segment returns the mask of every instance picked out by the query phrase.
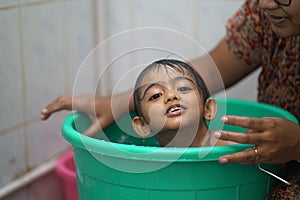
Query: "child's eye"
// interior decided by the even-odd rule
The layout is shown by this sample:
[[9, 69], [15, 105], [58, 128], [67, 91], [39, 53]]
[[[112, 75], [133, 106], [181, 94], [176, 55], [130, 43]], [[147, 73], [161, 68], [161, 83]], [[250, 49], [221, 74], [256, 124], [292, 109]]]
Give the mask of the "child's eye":
[[192, 88], [191, 87], [183, 86], [185, 87], [180, 87], [176, 90], [183, 92], [192, 90]]
[[157, 93], [153, 95], [149, 98], [150, 102], [152, 100], [158, 99], [161, 95], [162, 97], [162, 93]]

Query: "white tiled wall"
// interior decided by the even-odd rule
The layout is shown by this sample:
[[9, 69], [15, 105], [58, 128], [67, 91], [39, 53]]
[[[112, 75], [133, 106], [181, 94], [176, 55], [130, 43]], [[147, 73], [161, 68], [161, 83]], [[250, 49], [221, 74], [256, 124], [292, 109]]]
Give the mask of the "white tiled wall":
[[[24, 127], [21, 125], [24, 120], [23, 110], [22, 75], [22, 70], [20, 66], [20, 44], [19, 37], [18, 14], [18, 10], [5, 10], [0, 13], [0, 58], [1, 62], [0, 73], [0, 89], [1, 93], [0, 98], [0, 134], [0, 185], [7, 183], [13, 178], [25, 172], [26, 171], [25, 154], [24, 156], [25, 144]], [[18, 129], [13, 127], [19, 125]], [[7, 4], [3, 5], [7, 7]]]
[[[33, 0], [8, 1], [0, 0], [0, 89], [1, 93], [0, 100], [0, 189], [32, 169], [51, 158], [58, 155], [69, 146], [61, 136], [61, 125], [67, 113], [63, 112], [56, 115], [46, 122], [41, 122], [39, 118], [41, 109], [54, 98], [62, 94], [71, 94], [73, 82], [77, 69], [84, 58], [94, 46], [93, 42], [92, 11], [92, 0], [73, 1]], [[36, 184], [33, 192], [33, 186], [27, 188], [28, 192], [20, 192], [30, 197], [32, 193], [39, 194], [39, 199], [45, 199], [39, 189], [46, 188]], [[86, 75], [86, 81], [81, 83], [83, 87], [89, 88], [94, 79], [90, 79], [92, 73]], [[28, 199], [24, 196], [16, 195], [16, 199]], [[53, 185], [53, 179], [49, 179], [49, 186]], [[49, 191], [54, 191], [49, 187]]]
[[37, 115], [37, 108], [44, 106], [44, 102], [49, 101], [49, 97], [53, 98], [58, 94], [64, 93], [65, 84], [64, 79], [65, 73], [64, 68], [63, 33], [64, 35], [63, 12], [63, 3], [55, 3], [47, 4], [40, 6], [33, 6], [25, 7], [20, 10], [21, 14], [21, 19], [22, 33], [21, 37], [23, 45], [24, 64], [23, 62], [26, 83], [24, 89], [26, 90], [25, 99], [26, 112], [25, 115], [27, 120], [31, 119]]
[[[166, 1], [153, 0], [153, 1], [142, 0], [136, 1], [124, 1], [112, 0], [107, 2], [107, 6], [110, 11], [106, 17], [106, 26], [105, 34], [115, 37], [109, 39], [110, 44], [108, 50], [108, 54], [101, 58], [102, 60], [107, 59], [114, 62], [109, 67], [115, 73], [110, 73], [110, 82], [114, 83], [121, 79], [125, 79], [124, 76], [132, 66], [137, 66], [144, 65], [156, 59], [169, 56], [172, 52], [177, 53], [187, 59], [193, 58], [210, 50], [218, 43], [225, 34], [225, 24], [227, 20], [243, 2], [243, 0], [190, 0], [184, 1], [180, 0]], [[239, 85], [240, 90], [235, 88], [228, 91], [227, 96], [252, 100], [256, 99], [256, 84], [257, 71], [249, 81], [243, 82]], [[116, 89], [123, 90], [130, 88], [130, 84], [123, 84]], [[152, 29], [143, 31], [134, 28], [146, 28], [152, 27]], [[145, 47], [152, 47], [152, 51], [142, 49]], [[162, 52], [157, 49], [164, 49], [169, 52]], [[99, 23], [103, 23], [100, 19]], [[165, 30], [158, 30], [162, 28]]]
[[23, 122], [22, 95], [22, 71], [20, 67], [20, 44], [19, 37], [18, 16], [18, 12], [15, 10], [6, 10], [1, 12], [0, 13], [0, 21], [1, 27], [0, 34], [0, 58], [1, 62], [0, 75], [0, 90], [2, 94], [0, 97], [1, 106], [0, 113], [1, 111], [0, 120], [0, 131], [2, 131], [13, 126], [14, 125]]
[[[70, 0], [0, 0], [0, 101], [0, 188], [24, 173], [63, 151], [67, 146], [61, 135], [61, 124], [68, 112], [60, 112], [44, 123], [39, 120], [39, 111], [51, 100], [61, 94], [72, 94], [73, 88], [76, 93], [93, 93], [99, 78], [104, 71], [105, 76], [100, 82], [100, 89], [101, 93], [111, 92], [114, 88], [110, 85], [128, 77], [123, 76], [135, 66], [146, 64], [160, 57], [170, 56], [170, 52], [157, 51], [158, 48], [170, 50], [188, 59], [202, 53], [194, 43], [200, 43], [207, 50], [211, 50], [225, 34], [225, 21], [241, 4], [244, 0], [175, 0], [169, 1], [149, 0]], [[256, 99], [256, 74], [233, 90], [229, 90], [227, 95], [252, 100]], [[130, 74], [132, 80], [121, 84], [117, 91], [131, 87], [134, 80]], [[99, 42], [101, 51], [94, 50], [95, 59], [90, 58], [89, 53]], [[157, 27], [145, 31], [142, 27]], [[109, 67], [108, 71], [104, 70]]]
[[0, 181], [3, 185], [3, 183], [8, 183], [12, 179], [17, 177], [21, 175], [26, 172], [26, 156], [24, 151], [25, 149], [25, 136], [22, 128], [18, 129], [12, 130], [7, 134], [1, 135], [0, 150], [0, 158], [1, 162], [0, 167]]
[[18, 2], [20, 1], [16, 0], [1, 0], [0, 3], [1, 8], [12, 6], [14, 6], [18, 5]]
[[[95, 40], [93, 24], [93, 4], [89, 1], [66, 1], [64, 7], [64, 13], [68, 13], [64, 15], [64, 20], [67, 25], [67, 28], [65, 28], [65, 32], [63, 40], [65, 60], [66, 72], [65, 78], [67, 82], [66, 86], [67, 91], [72, 91], [76, 75], [80, 68], [85, 58], [91, 50], [96, 44]], [[95, 66], [91, 66], [85, 73], [80, 72], [80, 79], [77, 85], [81, 86], [80, 88], [76, 87], [76, 93], [92, 93], [95, 86]]]

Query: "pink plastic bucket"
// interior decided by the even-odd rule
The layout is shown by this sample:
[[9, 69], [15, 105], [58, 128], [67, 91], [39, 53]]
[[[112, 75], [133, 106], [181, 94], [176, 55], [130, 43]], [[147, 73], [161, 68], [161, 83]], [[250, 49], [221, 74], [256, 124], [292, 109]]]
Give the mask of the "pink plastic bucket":
[[64, 192], [65, 200], [78, 200], [78, 194], [76, 180], [76, 174], [74, 162], [74, 155], [72, 151], [70, 151], [64, 154], [59, 157], [56, 163], [56, 171], [58, 175], [62, 181]]

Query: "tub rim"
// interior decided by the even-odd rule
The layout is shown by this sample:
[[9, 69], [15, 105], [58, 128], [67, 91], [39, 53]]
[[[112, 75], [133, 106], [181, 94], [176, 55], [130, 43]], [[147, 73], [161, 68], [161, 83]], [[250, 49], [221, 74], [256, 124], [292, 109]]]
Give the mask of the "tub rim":
[[[126, 159], [137, 160], [142, 160], [166, 162], [177, 160], [175, 162], [192, 162], [213, 161], [217, 161], [220, 156], [234, 153], [245, 150], [247, 148], [251, 148], [254, 146], [250, 144], [237, 144], [225, 146], [199, 147], [190, 147], [186, 148], [172, 147], [139, 146], [130, 144], [123, 144], [105, 141], [90, 137], [84, 135], [75, 130], [75, 121], [84, 115], [81, 113], [73, 113], [67, 117], [63, 123], [62, 128], [63, 137], [75, 147], [88, 151], [92, 154], [99, 154], [103, 156], [107, 156]], [[229, 99], [231, 98], [222, 99], [218, 98], [218, 101], [230, 101], [236, 104], [254, 104], [260, 108], [267, 109], [271, 109], [281, 113], [283, 117], [288, 119], [298, 124], [298, 120], [289, 112], [280, 108], [268, 104], [237, 99]]]

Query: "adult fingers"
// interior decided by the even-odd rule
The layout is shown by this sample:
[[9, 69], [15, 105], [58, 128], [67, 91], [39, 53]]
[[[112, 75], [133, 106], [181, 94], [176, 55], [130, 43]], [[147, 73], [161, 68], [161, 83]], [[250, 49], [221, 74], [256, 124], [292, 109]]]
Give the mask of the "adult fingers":
[[218, 131], [214, 133], [215, 137], [219, 139], [231, 141], [244, 144], [257, 144], [259, 143], [261, 139], [261, 135], [256, 133], [242, 133], [226, 131]]
[[232, 154], [222, 156], [218, 159], [219, 163], [224, 164], [232, 163], [249, 164], [259, 163], [259, 159], [258, 155], [253, 148], [248, 148], [243, 151]]
[[227, 124], [238, 126], [249, 129], [258, 131], [259, 132], [275, 127], [275, 121], [271, 118], [266, 118], [268, 117], [262, 118], [243, 117], [239, 116], [224, 116], [222, 119], [223, 122]]

